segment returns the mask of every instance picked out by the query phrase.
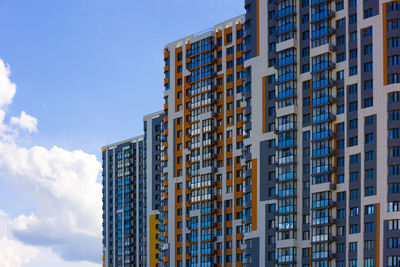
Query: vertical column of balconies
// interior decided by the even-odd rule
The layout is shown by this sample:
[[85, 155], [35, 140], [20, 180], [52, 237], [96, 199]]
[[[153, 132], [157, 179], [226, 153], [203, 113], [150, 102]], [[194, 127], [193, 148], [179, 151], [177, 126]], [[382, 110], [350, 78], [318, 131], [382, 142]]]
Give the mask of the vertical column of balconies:
[[[247, 143], [250, 139], [251, 123], [252, 110], [251, 99], [252, 80], [251, 73], [251, 66], [247, 66], [247, 68], [245, 63], [244, 76], [244, 80], [242, 84], [242, 99], [243, 115], [241, 116], [242, 126], [241, 131], [243, 135], [241, 162], [242, 166], [242, 172], [243, 180], [242, 185], [243, 189], [242, 204], [243, 207], [242, 212], [242, 229], [244, 237], [244, 245], [241, 247], [244, 248], [243, 263], [246, 266], [251, 266], [252, 260], [251, 241], [246, 237], [246, 233], [252, 232], [252, 164], [251, 145]], [[245, 61], [249, 60], [257, 55], [258, 36], [257, 27], [257, 23], [258, 2], [254, 0], [246, 0], [245, 5], [246, 13], [244, 27], [244, 40], [243, 38], [244, 51], [243, 56]]]
[[332, 36], [335, 31], [331, 24], [331, 18], [335, 15], [331, 8], [331, 1], [327, 0], [311, 0], [311, 22], [312, 68], [312, 136], [311, 140], [312, 144], [312, 151], [311, 158], [312, 166], [311, 171], [312, 181], [311, 192], [312, 196], [311, 215], [311, 222], [312, 266], [333, 266], [332, 261], [335, 249], [333, 245], [334, 240], [333, 235], [335, 229], [334, 222], [332, 215], [334, 211], [333, 191], [335, 188], [335, 172], [334, 127], [333, 123], [336, 117], [333, 111], [335, 106], [335, 82], [332, 77], [332, 71], [335, 67], [333, 60], [333, 49]]
[[295, 108], [297, 105], [297, 54], [296, 25], [296, 0], [276, 0], [277, 10], [276, 18], [278, 26], [275, 33], [278, 38], [278, 43], [276, 47], [276, 51], [278, 58], [275, 67], [278, 73], [276, 81], [276, 126], [275, 131], [277, 135], [275, 163], [276, 167], [277, 194], [276, 195], [278, 201], [277, 214], [277, 262], [278, 266], [296, 266], [297, 248], [294, 241], [297, 237], [297, 158], [297, 117]]
[[186, 166], [187, 174], [187, 205], [189, 212], [189, 222], [187, 226], [188, 233], [187, 245], [188, 249], [187, 254], [188, 266], [212, 266], [215, 262], [215, 231], [216, 222], [215, 209], [216, 205], [215, 200], [216, 195], [215, 188], [215, 175], [216, 169], [215, 156], [215, 109], [214, 111], [215, 95], [215, 54], [214, 37], [208, 37], [192, 44], [188, 53], [189, 61], [187, 67], [190, 74], [187, 78], [190, 85], [189, 94], [190, 101], [186, 107], [190, 112], [188, 120], [190, 127], [189, 134], [190, 140], [190, 144], [188, 148], [190, 152]]
[[[160, 266], [163, 267], [168, 266], [169, 257], [168, 238], [168, 171], [166, 167], [168, 164], [168, 108], [168, 96], [165, 96], [164, 113], [164, 119], [161, 124], [161, 143], [160, 152], [162, 168], [161, 178], [160, 195], [160, 213], [158, 216], [159, 221], [158, 230], [160, 231], [159, 238], [160, 243], [159, 246], [160, 254], [159, 252], [158, 258], [160, 262]], [[165, 91], [170, 89], [169, 81], [170, 61], [170, 52], [166, 47], [164, 51], [164, 55], [165, 67], [164, 66], [165, 80], [164, 78]]]

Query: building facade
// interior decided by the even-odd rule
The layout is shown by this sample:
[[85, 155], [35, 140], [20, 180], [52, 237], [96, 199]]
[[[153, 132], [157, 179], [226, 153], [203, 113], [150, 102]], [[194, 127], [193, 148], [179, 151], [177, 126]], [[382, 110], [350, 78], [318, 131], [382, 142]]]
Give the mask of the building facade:
[[144, 117], [144, 135], [106, 146], [102, 148], [103, 166], [103, 266], [155, 266], [158, 262], [156, 255], [159, 253], [157, 244], [158, 226], [157, 218], [160, 202], [159, 188], [161, 184], [161, 166], [160, 162], [161, 134], [161, 123], [163, 119], [163, 112], [158, 112]]
[[147, 208], [152, 204], [147, 216], [147, 232], [154, 250], [147, 245], [146, 255], [154, 254], [143, 263], [152, 266], [278, 266], [285, 267], [400, 266], [400, 1], [356, 0], [244, 0], [245, 14], [219, 24], [206, 31], [185, 37], [164, 47], [164, 112], [160, 124], [159, 158], [147, 157], [147, 166], [158, 165], [154, 170], [161, 179], [153, 179], [147, 195]]

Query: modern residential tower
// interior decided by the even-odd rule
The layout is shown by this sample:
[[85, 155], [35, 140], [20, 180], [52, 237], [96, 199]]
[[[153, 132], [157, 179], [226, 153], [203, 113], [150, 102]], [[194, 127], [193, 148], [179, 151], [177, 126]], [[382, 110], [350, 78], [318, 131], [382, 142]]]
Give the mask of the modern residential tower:
[[157, 218], [160, 202], [159, 190], [161, 181], [161, 164], [160, 160], [161, 136], [161, 123], [163, 119], [163, 112], [158, 112], [144, 117], [144, 135], [106, 146], [102, 148], [103, 166], [103, 266], [111, 267], [118, 266], [155, 266], [158, 262], [156, 257], [158, 253], [157, 242], [158, 228]]
[[147, 232], [151, 239], [147, 245], [146, 255], [156, 255], [137, 263], [152, 266], [250, 266], [311, 267], [400, 266], [400, 1], [356, 0], [244, 0], [245, 14], [231, 19], [200, 33], [188, 36], [165, 46], [164, 51], [164, 110], [160, 125], [160, 143], [147, 143], [147, 147], [157, 145], [160, 162], [153, 157], [147, 159], [147, 166], [161, 166], [146, 178], [153, 191], [147, 191], [147, 208], [152, 202], [151, 211], [147, 209]]

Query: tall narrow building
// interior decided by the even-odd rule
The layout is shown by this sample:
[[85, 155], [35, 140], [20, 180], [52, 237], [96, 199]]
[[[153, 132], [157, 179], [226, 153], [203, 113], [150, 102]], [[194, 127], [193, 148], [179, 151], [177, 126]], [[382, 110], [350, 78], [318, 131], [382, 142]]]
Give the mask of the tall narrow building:
[[[159, 146], [151, 157], [147, 156], [146, 165], [158, 166], [147, 179], [147, 186], [151, 182], [151, 192], [147, 189], [147, 235], [146, 258], [136, 263], [152, 266], [236, 266], [325, 267], [363, 266], [367, 267], [400, 266], [400, 5], [400, 1], [356, 0], [244, 0], [245, 14], [231, 19], [200, 33], [188, 36], [165, 46], [164, 51], [164, 112], [157, 122], [160, 126], [160, 140], [146, 141], [144, 147]], [[111, 206], [105, 206], [108, 230], [118, 224], [118, 213], [109, 214]], [[118, 238], [105, 231], [105, 244], [118, 245]], [[106, 262], [117, 261], [119, 249], [107, 251]], [[114, 194], [108, 186], [114, 186], [106, 180], [105, 193]], [[109, 172], [109, 161], [104, 164], [106, 177]], [[146, 130], [146, 140], [154, 133]], [[104, 160], [112, 160], [107, 153]]]
[[204, 266], [242, 264], [242, 227], [243, 211], [242, 172], [241, 157], [243, 146], [243, 118], [242, 95], [244, 84], [244, 59], [243, 55], [244, 15], [219, 24], [209, 30], [183, 38], [166, 46], [164, 50], [165, 69], [164, 92], [165, 106], [163, 158], [163, 186], [161, 219], [162, 223], [161, 242], [162, 240], [161, 266]]
[[157, 237], [158, 237], [158, 217], [160, 205], [161, 167], [161, 123], [163, 119], [163, 112], [157, 112], [144, 117], [144, 135], [102, 147], [103, 168], [103, 266], [111, 267], [146, 266], [155, 266], [158, 262], [157, 256], [159, 252]]

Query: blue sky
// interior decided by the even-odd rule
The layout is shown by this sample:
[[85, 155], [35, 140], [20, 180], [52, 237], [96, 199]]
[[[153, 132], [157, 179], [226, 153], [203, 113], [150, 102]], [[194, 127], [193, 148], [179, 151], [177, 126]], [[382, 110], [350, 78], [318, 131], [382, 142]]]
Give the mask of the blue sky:
[[[162, 49], [166, 43], [200, 31], [244, 12], [242, 0], [67, 0], [0, 0], [0, 114], [5, 113], [5, 120], [0, 123], [0, 204], [0, 261], [11, 260], [9, 266], [95, 266], [92, 262], [100, 260], [101, 244], [93, 246], [87, 244], [100, 243], [101, 198], [99, 180], [101, 146], [137, 135], [142, 134], [142, 119], [143, 115], [162, 109], [163, 71]], [[11, 259], [3, 259], [7, 256], [1, 253], [2, 247], [16, 248]], [[86, 190], [83, 197], [78, 196], [83, 184]], [[58, 228], [52, 228], [52, 219], [57, 220]], [[2, 100], [4, 95], [8, 96], [8, 103]], [[16, 94], [9, 94], [16, 85]], [[11, 230], [2, 234], [2, 228]], [[85, 153], [74, 151], [82, 149]], [[78, 222], [69, 224], [65, 221]]]
[[18, 85], [18, 92], [10, 109], [11, 115], [22, 108], [39, 119], [40, 134], [31, 136], [33, 142], [49, 147], [54, 144], [70, 149], [83, 149], [88, 152], [97, 154], [101, 145], [140, 134], [142, 129], [142, 115], [162, 109], [163, 72], [162, 49], [165, 44], [185, 36], [202, 30], [243, 12], [243, 0], [149, 0], [143, 1], [121, 0], [34, 0], [0, 0], [0, 57], [12, 67], [12, 80]]

